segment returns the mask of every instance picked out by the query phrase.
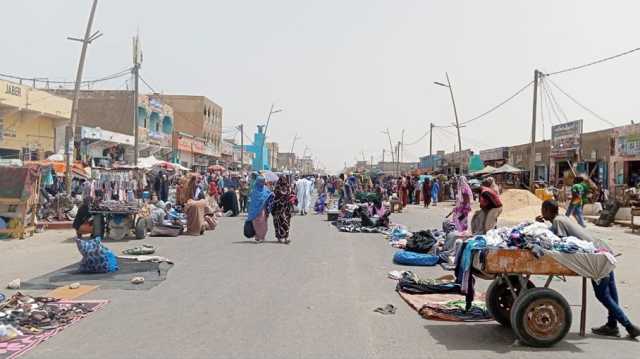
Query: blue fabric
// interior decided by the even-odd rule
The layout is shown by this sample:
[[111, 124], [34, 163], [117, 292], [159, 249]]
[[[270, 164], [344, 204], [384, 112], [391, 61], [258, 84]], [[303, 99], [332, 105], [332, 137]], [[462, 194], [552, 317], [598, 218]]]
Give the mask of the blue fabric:
[[470, 270], [472, 257], [472, 251], [477, 249], [477, 250], [486, 248], [486, 239], [482, 236], [476, 236], [474, 239], [467, 241], [467, 245], [465, 247], [463, 252], [461, 261], [461, 265], [464, 271]]
[[85, 240], [78, 238], [76, 240], [77, 247], [83, 257], [80, 263], [79, 271], [83, 273], [105, 273], [114, 272], [119, 269], [116, 257], [114, 253], [103, 245], [101, 243], [101, 237], [96, 237], [94, 238]]
[[422, 266], [435, 266], [439, 261], [439, 256], [408, 251], [402, 250], [395, 253], [393, 259], [394, 263], [399, 264], [405, 265]]
[[615, 282], [614, 272], [611, 272], [609, 276], [604, 278], [598, 283], [592, 281], [593, 286], [596, 298], [608, 309], [608, 320], [607, 325], [610, 327], [616, 327], [619, 322], [622, 326], [627, 327], [631, 324], [629, 320], [620, 306], [618, 297], [617, 288]]
[[570, 204], [566, 212], [566, 217], [571, 217], [572, 213], [575, 217], [578, 223], [583, 227], [585, 227], [584, 215], [583, 211], [583, 207], [582, 205], [578, 205]]
[[256, 180], [255, 185], [253, 190], [249, 196], [250, 199], [248, 216], [246, 221], [253, 221], [260, 213], [265, 207], [269, 210], [270, 203], [271, 203], [274, 196], [273, 192], [265, 186], [265, 179], [263, 176], [259, 176]]

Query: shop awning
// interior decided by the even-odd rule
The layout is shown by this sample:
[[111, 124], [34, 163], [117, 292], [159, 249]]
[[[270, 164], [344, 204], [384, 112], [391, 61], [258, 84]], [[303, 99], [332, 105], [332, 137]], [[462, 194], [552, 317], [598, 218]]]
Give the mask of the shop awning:
[[520, 169], [515, 167], [508, 164], [506, 164], [496, 169], [492, 172], [490, 173], [494, 174], [511, 173], [520, 173], [524, 171]]

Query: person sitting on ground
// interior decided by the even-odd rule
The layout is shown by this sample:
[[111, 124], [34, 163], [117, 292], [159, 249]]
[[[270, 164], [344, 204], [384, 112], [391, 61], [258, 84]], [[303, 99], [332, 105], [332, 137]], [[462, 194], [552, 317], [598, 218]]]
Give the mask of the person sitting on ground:
[[77, 212], [72, 225], [76, 232], [76, 236], [81, 239], [83, 234], [91, 233], [92, 226], [91, 224], [90, 203], [91, 201], [89, 196], [85, 196], [82, 203]]
[[[617, 289], [615, 282], [614, 272], [612, 271], [608, 276], [602, 279], [597, 283], [592, 280], [592, 283], [596, 297], [608, 311], [608, 320], [606, 324], [600, 327], [592, 328], [592, 332], [597, 335], [618, 337], [619, 335], [618, 322], [626, 329], [630, 337], [633, 338], [640, 336], [640, 328], [632, 324], [620, 306]], [[581, 240], [595, 243], [598, 246], [610, 250], [607, 244], [591, 236], [586, 230], [570, 220], [569, 217], [559, 214], [559, 208], [557, 202], [549, 200], [543, 202], [541, 210], [542, 214], [535, 219], [540, 222], [544, 222], [544, 220], [551, 222], [551, 231], [559, 237], [575, 237]]]
[[119, 269], [118, 263], [115, 254], [101, 243], [101, 238], [99, 237], [85, 239], [78, 237], [80, 238], [76, 238], [76, 244], [79, 251], [82, 256], [82, 259], [80, 263], [79, 272], [88, 274], [107, 273], [114, 272]]
[[201, 200], [195, 201], [190, 199], [184, 207], [184, 212], [186, 213], [187, 221], [187, 229], [186, 234], [191, 235], [203, 235], [206, 228], [205, 218], [205, 207], [207, 207], [207, 203], [206, 200]]
[[224, 213], [226, 217], [234, 217], [238, 216], [239, 212], [238, 199], [235, 191], [231, 188], [227, 188], [223, 195], [222, 195], [220, 200], [222, 207]]
[[483, 180], [479, 198], [480, 206], [480, 210], [476, 211], [472, 219], [472, 234], [486, 234], [489, 230], [494, 229], [497, 225], [498, 218], [502, 211], [502, 203], [493, 177], [489, 177]]

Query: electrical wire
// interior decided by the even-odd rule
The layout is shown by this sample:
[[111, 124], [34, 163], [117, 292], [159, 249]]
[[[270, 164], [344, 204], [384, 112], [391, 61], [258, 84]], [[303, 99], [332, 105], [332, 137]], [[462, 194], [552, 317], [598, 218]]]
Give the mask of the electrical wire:
[[639, 47], [615, 55], [604, 58], [591, 62], [581, 65], [575, 66], [561, 70], [545, 74], [547, 76], [551, 76], [578, 70], [594, 65], [598, 64], [618, 58], [635, 52], [640, 50], [640, 47]]
[[569, 119], [557, 100], [552, 90], [552, 89], [547, 87], [548, 93], [557, 109], [558, 109], [559, 113], [561, 113], [564, 119], [564, 123], [569, 122]]
[[154, 93], [158, 93], [140, 74], [139, 76], [140, 80], [146, 85], [146, 87]]
[[530, 86], [534, 83], [533, 82], [532, 80], [525, 85], [513, 94], [501, 102], [496, 105], [492, 107], [488, 110], [482, 113], [481, 114], [461, 123], [463, 125], [480, 119], [491, 113], [507, 103], [516, 97], [523, 92]]
[[593, 111], [581, 103], [576, 99], [558, 86], [556, 83], [551, 80], [549, 80], [551, 84], [567, 97], [573, 102], [580, 107], [598, 119], [604, 122], [613, 127], [617, 126], [616, 125], [616, 124], [604, 118]]
[[[8, 74], [0, 73], [0, 77], [8, 78], [14, 80], [25, 81], [37, 83], [55, 84], [66, 85], [75, 84], [75, 81], [60, 81], [48, 80], [48, 78], [41, 77], [37, 78], [36, 77], [30, 78], [24, 77]], [[107, 81], [125, 76], [131, 72], [132, 68], [130, 67], [115, 73], [99, 78], [91, 80], [86, 80], [80, 82], [84, 85]]]
[[549, 107], [555, 116], [555, 117], [559, 124], [563, 123], [563, 122], [550, 95], [549, 94], [548, 90], [550, 90], [545, 85], [544, 90], [544, 96], [546, 96], [547, 102]]
[[415, 141], [414, 141], [410, 143], [404, 143], [403, 146], [411, 146], [417, 144], [427, 137], [429, 135], [430, 131], [427, 131], [425, 134]]

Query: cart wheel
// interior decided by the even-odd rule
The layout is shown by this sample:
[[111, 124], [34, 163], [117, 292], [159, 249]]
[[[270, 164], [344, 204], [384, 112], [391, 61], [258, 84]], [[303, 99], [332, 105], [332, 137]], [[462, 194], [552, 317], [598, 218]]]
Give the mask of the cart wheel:
[[552, 289], [546, 288], [535, 288], [526, 291], [515, 301], [511, 315], [512, 328], [519, 340], [524, 344], [534, 347], [549, 347], [555, 344], [564, 338], [570, 329], [572, 320], [572, 314], [569, 305], [562, 295]]
[[146, 236], [147, 228], [147, 224], [145, 219], [140, 218], [136, 223], [135, 230], [134, 228], [135, 234], [135, 238], [141, 240], [139, 239], [144, 239]]
[[[503, 278], [496, 278], [488, 288], [485, 299], [486, 307], [488, 311], [497, 322], [506, 327], [511, 327], [511, 310], [513, 306], [514, 299], [507, 283]], [[519, 296], [521, 291], [521, 286], [517, 276], [509, 276], [508, 278], [512, 285], [517, 296]], [[528, 281], [527, 286], [529, 288], [536, 288], [532, 281]]]

